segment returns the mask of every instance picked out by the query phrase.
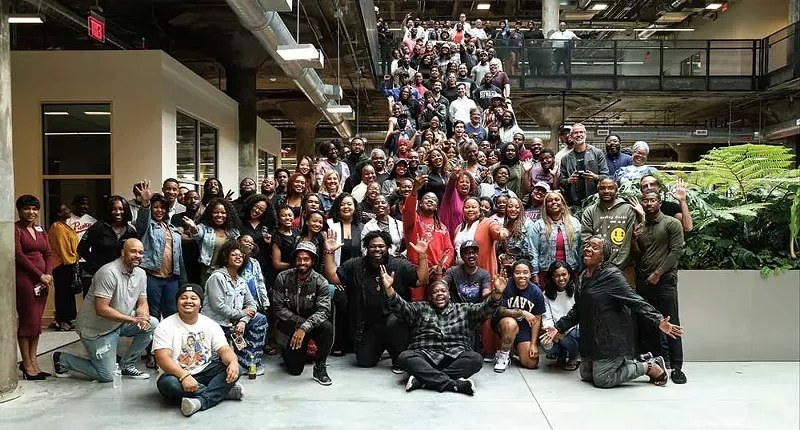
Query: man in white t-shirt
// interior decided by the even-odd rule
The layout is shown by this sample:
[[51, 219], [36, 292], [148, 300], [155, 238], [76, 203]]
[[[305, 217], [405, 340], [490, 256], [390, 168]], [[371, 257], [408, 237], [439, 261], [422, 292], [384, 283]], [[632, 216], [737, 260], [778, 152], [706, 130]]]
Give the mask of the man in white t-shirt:
[[209, 409], [223, 400], [240, 400], [243, 396], [242, 385], [237, 382], [240, 376], [240, 370], [236, 354], [228, 344], [221, 327], [207, 316], [199, 314], [203, 298], [202, 288], [194, 284], [187, 284], [180, 287], [176, 295], [178, 312], [162, 320], [154, 333], [152, 349], [154, 353], [159, 367], [163, 373], [157, 381], [157, 387], [161, 395], [167, 400], [175, 403], [180, 402], [182, 414], [187, 417], [201, 410]]
[[567, 27], [565, 22], [559, 22], [559, 30], [553, 32], [548, 38], [552, 41], [553, 53], [553, 74], [558, 73], [561, 64], [563, 64], [565, 74], [570, 74], [570, 56], [569, 56], [572, 40], [580, 40], [580, 38], [571, 31], [566, 29]]
[[95, 218], [88, 214], [90, 207], [90, 201], [88, 196], [84, 195], [77, 195], [73, 198], [72, 205], [72, 216], [67, 220], [66, 224], [70, 226], [76, 233], [79, 241], [87, 230], [97, 221]]

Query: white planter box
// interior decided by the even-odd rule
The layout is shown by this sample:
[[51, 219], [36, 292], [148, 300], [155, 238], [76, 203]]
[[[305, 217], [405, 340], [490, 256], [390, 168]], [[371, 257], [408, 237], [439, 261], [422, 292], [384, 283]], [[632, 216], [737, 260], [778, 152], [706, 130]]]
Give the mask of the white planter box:
[[681, 270], [679, 274], [678, 286], [680, 320], [686, 331], [683, 343], [685, 361], [800, 361], [800, 271], [792, 271], [776, 276], [762, 277], [758, 271], [694, 270]]

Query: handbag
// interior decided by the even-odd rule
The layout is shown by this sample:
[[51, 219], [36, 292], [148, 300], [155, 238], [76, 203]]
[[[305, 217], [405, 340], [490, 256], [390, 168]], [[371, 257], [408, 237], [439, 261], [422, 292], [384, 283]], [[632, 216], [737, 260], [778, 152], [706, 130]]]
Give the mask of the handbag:
[[45, 297], [47, 296], [49, 292], [48, 285], [40, 282], [41, 283], [37, 283], [34, 287], [34, 297]]
[[76, 295], [82, 293], [83, 289], [83, 283], [81, 277], [81, 270], [79, 264], [73, 265], [72, 281], [70, 287], [70, 293]]

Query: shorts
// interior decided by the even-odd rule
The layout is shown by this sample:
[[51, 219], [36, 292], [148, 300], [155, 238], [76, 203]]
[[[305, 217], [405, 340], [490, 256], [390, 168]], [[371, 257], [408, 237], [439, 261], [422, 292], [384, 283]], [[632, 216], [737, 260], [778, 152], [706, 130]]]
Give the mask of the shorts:
[[[529, 324], [524, 320], [517, 322], [519, 330], [514, 342], [514, 346], [520, 343], [528, 342], [532, 342], [532, 330]], [[499, 325], [499, 321], [503, 318], [496, 316], [492, 318], [491, 323], [492, 330], [499, 336], [501, 335], [498, 325]]]

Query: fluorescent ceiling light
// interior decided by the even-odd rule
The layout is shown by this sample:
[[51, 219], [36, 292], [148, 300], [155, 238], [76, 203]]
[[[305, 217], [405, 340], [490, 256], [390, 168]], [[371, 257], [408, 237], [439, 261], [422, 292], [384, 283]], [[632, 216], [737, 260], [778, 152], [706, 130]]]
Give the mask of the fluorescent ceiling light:
[[277, 52], [281, 57], [283, 59], [287, 61], [308, 60], [315, 60], [319, 58], [319, 51], [311, 44], [295, 44], [291, 45], [281, 45], [277, 47]]
[[598, 11], [607, 9], [608, 5], [604, 3], [595, 3], [592, 7], [591, 9], [594, 10]]
[[103, 115], [110, 116], [111, 114], [111, 112], [105, 111], [85, 111], [84, 114], [87, 115]]
[[112, 133], [108, 132], [47, 132], [46, 131], [45, 136], [68, 136], [89, 135], [109, 135]]
[[578, 28], [574, 29], [568, 29], [569, 31], [576, 32], [622, 32], [626, 31], [626, 29], [620, 28]]
[[489, 10], [491, 6], [489, 3], [479, 3], [476, 7], [476, 9], [481, 10]]
[[41, 16], [37, 14], [16, 14], [8, 16], [8, 22], [12, 24], [42, 24], [43, 20]]
[[329, 104], [326, 109], [327, 113], [347, 114], [351, 114], [353, 111], [352, 107], [349, 105]]
[[44, 115], [61, 116], [68, 116], [69, 114], [69, 112], [63, 111], [51, 111], [47, 112], [44, 112]]
[[709, 3], [705, 8], [705, 9], [710, 10], [717, 10], [721, 8], [722, 7], [722, 3]]
[[642, 29], [634, 29], [635, 32], [692, 32], [696, 30], [692, 28], [644, 28]]

